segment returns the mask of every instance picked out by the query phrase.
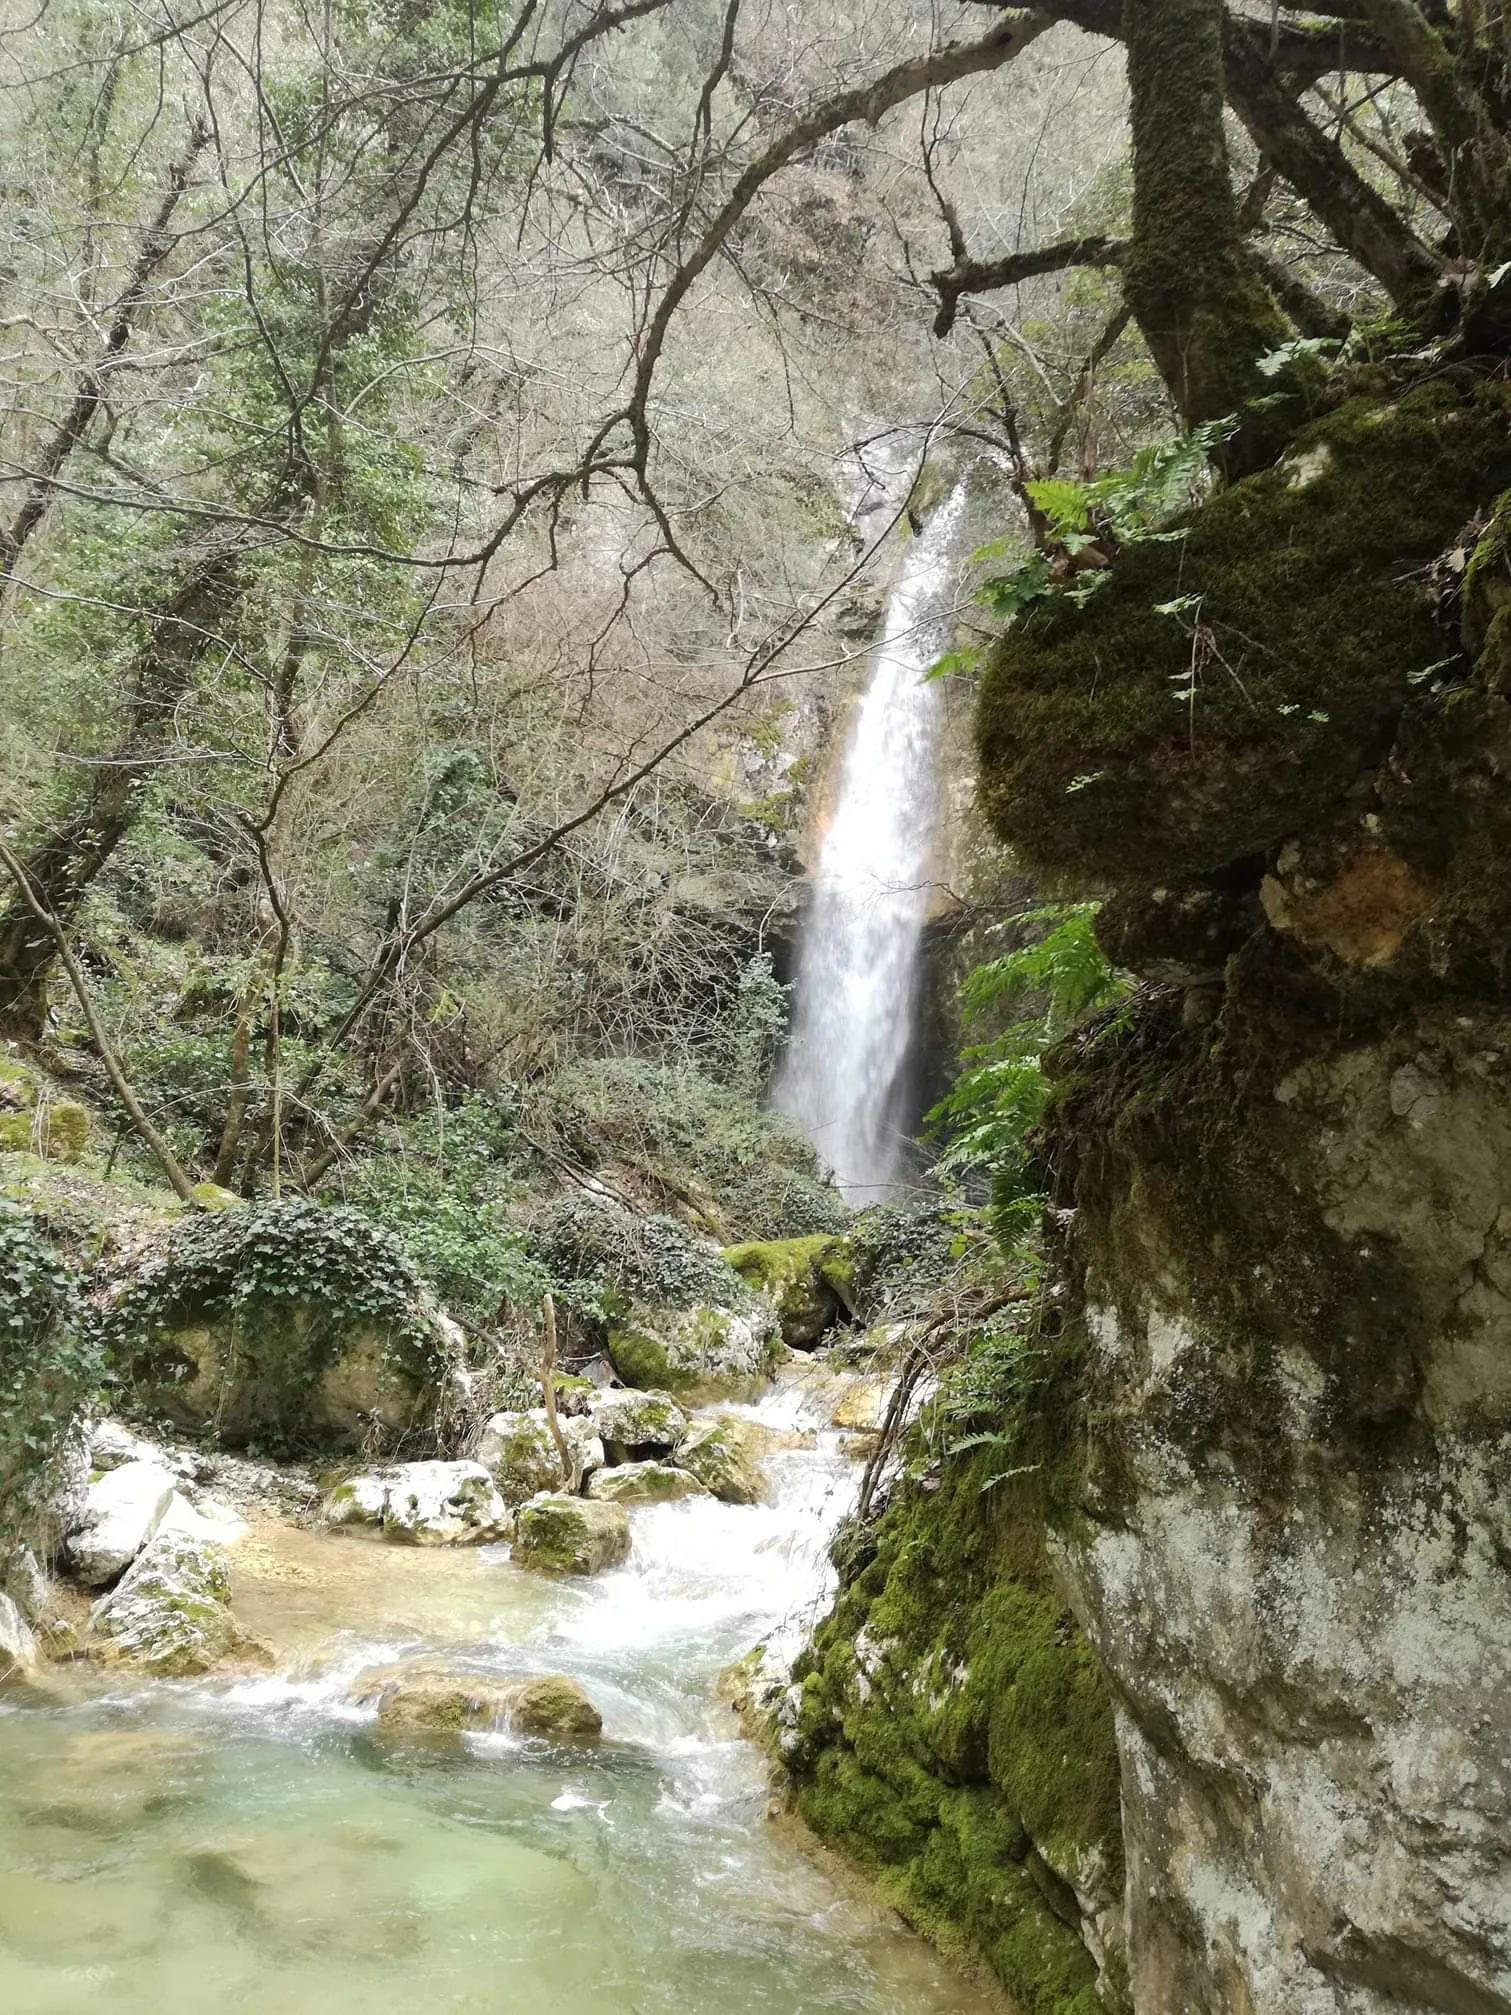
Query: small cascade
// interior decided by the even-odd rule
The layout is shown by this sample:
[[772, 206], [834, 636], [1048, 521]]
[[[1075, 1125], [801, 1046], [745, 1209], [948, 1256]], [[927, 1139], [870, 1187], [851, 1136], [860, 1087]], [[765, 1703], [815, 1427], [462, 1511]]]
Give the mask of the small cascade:
[[923, 675], [940, 648], [939, 628], [948, 603], [953, 545], [964, 508], [964, 485], [960, 485], [908, 549], [887, 606], [883, 640], [847, 746], [833, 815], [824, 834], [798, 963], [792, 1036], [774, 1091], [774, 1103], [801, 1125], [835, 1175], [846, 1200], [856, 1206], [886, 1199], [898, 1175], [909, 1128], [907, 1066], [917, 1017], [923, 928], [927, 914], [937, 809], [937, 747], [942, 695]]

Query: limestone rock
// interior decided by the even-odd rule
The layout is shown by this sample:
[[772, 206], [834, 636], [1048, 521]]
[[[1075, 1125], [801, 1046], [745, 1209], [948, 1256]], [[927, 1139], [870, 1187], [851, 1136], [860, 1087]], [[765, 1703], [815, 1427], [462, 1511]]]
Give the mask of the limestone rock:
[[522, 1506], [517, 1516], [513, 1553], [514, 1564], [538, 1571], [587, 1575], [622, 1564], [630, 1550], [630, 1528], [628, 1514], [622, 1505], [545, 1493]]
[[870, 1377], [861, 1377], [846, 1382], [840, 1390], [831, 1408], [831, 1423], [838, 1428], [872, 1434], [881, 1427], [892, 1393], [893, 1381]]
[[760, 1301], [753, 1310], [742, 1312], [701, 1303], [683, 1309], [653, 1309], [637, 1303], [609, 1330], [609, 1349], [616, 1368], [626, 1384], [644, 1389], [656, 1388], [712, 1397], [752, 1391], [769, 1377], [781, 1349], [780, 1327], [769, 1304]]
[[158, 1444], [137, 1434], [122, 1422], [107, 1417], [94, 1422], [88, 1431], [88, 1455], [91, 1468], [103, 1472], [115, 1470], [133, 1461], [154, 1462], [165, 1468], [174, 1467]]
[[66, 1558], [73, 1577], [88, 1587], [103, 1587], [121, 1574], [155, 1535], [177, 1486], [177, 1476], [157, 1462], [137, 1459], [110, 1470], [87, 1486], [76, 1522], [65, 1536]]
[[28, 1624], [35, 1624], [45, 1613], [49, 1600], [49, 1584], [47, 1575], [30, 1546], [17, 1542], [0, 1559], [0, 1593], [10, 1599]]
[[379, 1729], [387, 1733], [418, 1732], [445, 1734], [503, 1729], [551, 1740], [596, 1741], [602, 1732], [602, 1718], [578, 1682], [564, 1675], [499, 1679], [420, 1661], [362, 1673], [351, 1690], [357, 1704], [376, 1706]]
[[205, 1672], [242, 1647], [244, 1641], [231, 1613], [229, 1578], [224, 1550], [211, 1542], [169, 1530], [155, 1536], [116, 1587], [93, 1606], [89, 1619], [85, 1648], [106, 1662], [138, 1665], [159, 1676], [186, 1676]]
[[16, 1602], [6, 1595], [0, 1595], [0, 1680], [30, 1671], [38, 1661], [36, 1641]]
[[617, 1389], [606, 1392], [595, 1399], [588, 1417], [594, 1431], [613, 1461], [640, 1459], [671, 1452], [688, 1428], [687, 1416], [668, 1394]]
[[477, 1460], [488, 1469], [505, 1503], [514, 1507], [537, 1494], [562, 1488], [577, 1491], [585, 1475], [604, 1465], [604, 1450], [587, 1413], [558, 1417], [572, 1463], [570, 1476], [563, 1478], [560, 1454], [550, 1430], [544, 1407], [529, 1410], [497, 1413], [487, 1421], [477, 1448]]
[[689, 1470], [651, 1460], [601, 1469], [589, 1481], [587, 1495], [590, 1500], [616, 1503], [673, 1501], [691, 1496], [705, 1496], [710, 1494], [705, 1484]]
[[341, 1482], [328, 1494], [320, 1514], [327, 1526], [368, 1525], [381, 1529], [385, 1538], [398, 1542], [430, 1546], [483, 1545], [508, 1538], [512, 1525], [511, 1513], [487, 1469], [476, 1461], [426, 1461], [395, 1465]]
[[748, 1424], [729, 1414], [695, 1421], [676, 1447], [675, 1458], [678, 1467], [693, 1474], [715, 1497], [727, 1503], [748, 1505], [760, 1502], [765, 1494], [765, 1483], [756, 1457], [756, 1436], [750, 1433]]

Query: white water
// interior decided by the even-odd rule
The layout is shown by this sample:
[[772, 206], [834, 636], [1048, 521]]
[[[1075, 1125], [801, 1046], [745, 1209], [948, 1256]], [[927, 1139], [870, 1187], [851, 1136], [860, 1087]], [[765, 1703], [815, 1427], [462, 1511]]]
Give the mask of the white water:
[[804, 1127], [852, 1205], [885, 1200], [899, 1171], [908, 1124], [906, 1071], [916, 1018], [937, 811], [937, 744], [942, 695], [922, 676], [940, 648], [938, 629], [949, 596], [952, 545], [964, 504], [959, 486], [905, 553], [900, 576], [888, 602], [882, 643], [846, 749], [833, 816], [824, 834], [798, 964], [792, 1034], [773, 1094], [776, 1105]]
[[[517, 1571], [502, 1548], [449, 1556], [318, 1534], [301, 1542], [318, 1572], [274, 1598], [254, 1626], [294, 1619], [301, 1647], [292, 1669], [245, 1680], [131, 1686], [68, 1706], [0, 1709], [0, 2008], [13, 2015], [401, 2015], [455, 2008], [525, 2015], [979, 2015], [984, 2004], [922, 1946], [852, 1899], [765, 1819], [766, 1767], [713, 1696], [718, 1670], [767, 1634], [803, 1626], [828, 1594], [827, 1540], [855, 1490], [856, 1471], [800, 1392], [785, 1383], [751, 1412], [772, 1428], [817, 1427], [810, 1444], [771, 1457], [772, 1502], [749, 1508], [697, 1500], [632, 1510], [633, 1551], [624, 1568], [577, 1583]], [[463, 1748], [381, 1740], [347, 1693], [358, 1671], [421, 1650], [484, 1672], [566, 1671], [580, 1680], [605, 1716], [601, 1748], [562, 1748], [505, 1736], [469, 1738]]]

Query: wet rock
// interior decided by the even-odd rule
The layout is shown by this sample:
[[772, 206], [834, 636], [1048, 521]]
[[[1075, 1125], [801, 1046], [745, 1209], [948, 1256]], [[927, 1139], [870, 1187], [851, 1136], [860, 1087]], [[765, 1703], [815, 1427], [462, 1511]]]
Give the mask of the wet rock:
[[680, 1309], [650, 1308], [636, 1303], [609, 1331], [609, 1348], [616, 1369], [627, 1385], [645, 1389], [662, 1389], [711, 1397], [752, 1391], [769, 1378], [781, 1350], [780, 1327], [771, 1306], [763, 1301], [744, 1313], [703, 1303]]
[[395, 1465], [341, 1482], [329, 1493], [322, 1508], [322, 1520], [330, 1526], [365, 1525], [376, 1527], [391, 1541], [430, 1546], [482, 1545], [508, 1538], [512, 1525], [511, 1512], [482, 1463], [428, 1461]]
[[232, 1654], [248, 1647], [231, 1613], [229, 1576], [224, 1550], [212, 1542], [169, 1530], [155, 1536], [116, 1587], [91, 1609], [84, 1648], [105, 1662], [137, 1665], [159, 1676], [188, 1676], [208, 1671]]
[[36, 1664], [38, 1655], [36, 1641], [16, 1602], [6, 1595], [0, 1595], [0, 1680], [30, 1672]]
[[587, 1493], [590, 1500], [616, 1503], [673, 1501], [691, 1496], [705, 1496], [710, 1494], [705, 1484], [687, 1469], [668, 1465], [653, 1460], [625, 1464], [600, 1470], [590, 1479]]
[[881, 1427], [893, 1389], [893, 1380], [865, 1377], [847, 1382], [840, 1391], [831, 1409], [831, 1421], [834, 1427], [872, 1434]]
[[519, 1566], [538, 1571], [587, 1575], [621, 1564], [630, 1553], [629, 1515], [621, 1505], [546, 1493], [525, 1504], [518, 1512], [512, 1559]]
[[749, 1431], [749, 1424], [729, 1415], [695, 1421], [677, 1446], [675, 1456], [677, 1466], [693, 1475], [717, 1498], [727, 1503], [748, 1505], [760, 1502], [765, 1494], [765, 1482], [756, 1457], [758, 1437]]
[[178, 1469], [158, 1444], [138, 1435], [120, 1421], [107, 1417], [94, 1422], [88, 1433], [88, 1456], [91, 1469], [100, 1472], [113, 1471], [133, 1462], [153, 1462], [164, 1468]]
[[351, 1697], [360, 1705], [376, 1705], [379, 1728], [388, 1733], [415, 1732], [454, 1734], [504, 1729], [551, 1740], [596, 1741], [602, 1732], [602, 1717], [580, 1685], [565, 1674], [502, 1679], [416, 1661], [363, 1673], [354, 1684]]
[[155, 1461], [130, 1460], [87, 1484], [75, 1523], [65, 1534], [65, 1554], [72, 1577], [89, 1587], [103, 1587], [120, 1575], [155, 1535], [177, 1487], [177, 1475]]
[[611, 1390], [595, 1400], [588, 1418], [612, 1462], [620, 1462], [670, 1453], [688, 1429], [688, 1417], [668, 1394], [653, 1391]]
[[31, 1548], [18, 1542], [0, 1558], [0, 1593], [10, 1599], [28, 1624], [35, 1624], [48, 1607], [50, 1590], [47, 1576]]

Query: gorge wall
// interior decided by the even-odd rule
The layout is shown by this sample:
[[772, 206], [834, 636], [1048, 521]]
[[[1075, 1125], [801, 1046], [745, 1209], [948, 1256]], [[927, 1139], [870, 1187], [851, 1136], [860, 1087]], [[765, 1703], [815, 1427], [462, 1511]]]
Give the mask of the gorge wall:
[[[849, 1671], [822, 1632], [806, 1680], [798, 1801], [825, 1832], [886, 1862], [906, 1900], [972, 1774], [957, 1755], [881, 1761], [876, 1685], [943, 1713], [1014, 1640], [1015, 1589], [1063, 1606], [1053, 1634], [1063, 1669], [1090, 1648], [1115, 1733], [1122, 1818], [1098, 1846], [1074, 1788], [1094, 1720], [1059, 1718], [1048, 1803], [997, 1865], [1048, 1861], [1065, 1886], [1040, 1892], [1098, 1974], [1099, 2000], [1147, 2015], [1381, 2015], [1408, 2007], [1477, 2015], [1511, 2008], [1511, 1512], [1511, 1021], [1504, 988], [1511, 940], [1511, 574], [1505, 547], [1511, 462], [1505, 387], [1462, 369], [1360, 381], [1270, 469], [1231, 486], [1190, 517], [1184, 539], [1125, 549], [1104, 589], [1082, 607], [1051, 597], [1014, 625], [987, 669], [979, 721], [984, 795], [996, 828], [1042, 885], [1111, 894], [1100, 923], [1105, 948], [1142, 981], [1129, 1004], [1061, 1047], [1044, 1147], [1052, 1190], [1053, 1362], [1017, 1425], [1024, 1480], [991, 1513], [995, 1621], [941, 1680], [927, 1661], [974, 1598], [944, 1556], [923, 1583], [932, 1624], [883, 1629], [898, 1557], [926, 1558], [964, 1502], [945, 1470], [901, 1488], [872, 1534], [873, 1560], [852, 1583]], [[887, 1841], [839, 1797], [877, 1768], [897, 1787], [913, 1775], [915, 1838]], [[1118, 1909], [1107, 1911], [1052, 1841], [1055, 1809], [1080, 1820], [1079, 1856], [1127, 1869]], [[1076, 1981], [1016, 1977], [965, 1912], [964, 1930], [1029, 2010], [1078, 2008]], [[1011, 1736], [992, 1719], [985, 1776], [1005, 1798]]]

